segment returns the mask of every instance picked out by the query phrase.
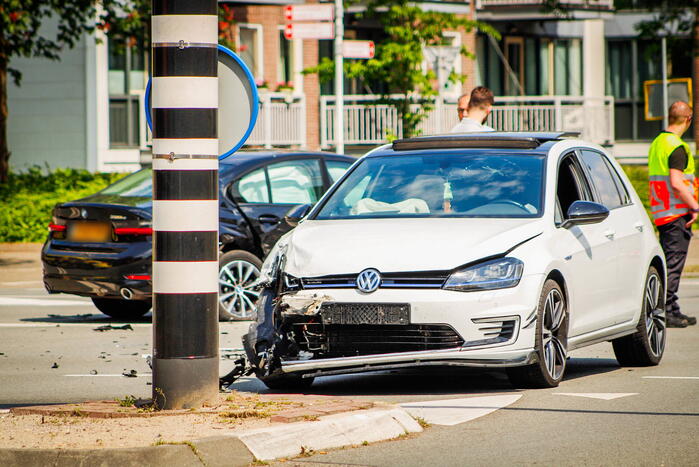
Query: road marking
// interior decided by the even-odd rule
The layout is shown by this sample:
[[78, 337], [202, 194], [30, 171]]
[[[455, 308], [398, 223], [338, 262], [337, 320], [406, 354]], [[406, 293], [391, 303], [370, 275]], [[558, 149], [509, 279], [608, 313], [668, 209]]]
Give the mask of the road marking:
[[[67, 374], [62, 376], [71, 377], [128, 377], [122, 374]], [[133, 376], [127, 376], [130, 377], [148, 377], [152, 376], [152, 373], [138, 373]]]
[[40, 281], [15, 281], [13, 282], [2, 282], [1, 281], [0, 286], [6, 286], [4, 285], [13, 286], [19, 285], [38, 284], [42, 284], [42, 282]]
[[58, 306], [93, 306], [92, 302], [88, 301], [67, 300], [53, 299], [38, 299], [24, 298], [4, 297], [0, 297], [0, 306], [49, 306], [53, 307]]
[[581, 397], [597, 399], [606, 400], [611, 400], [620, 398], [634, 395], [638, 395], [640, 393], [553, 393], [559, 395]]
[[476, 397], [405, 403], [399, 405], [415, 417], [419, 417], [431, 424], [451, 426], [466, 422], [483, 416], [502, 408], [512, 404], [522, 397], [519, 393], [518, 395], [508, 395]]
[[[0, 328], [22, 328], [45, 327], [55, 328], [58, 324], [62, 327], [96, 327], [104, 324], [107, 320], [104, 318], [99, 318], [105, 321], [93, 322], [80, 322], [60, 321], [40, 323], [0, 323]], [[133, 327], [142, 327], [151, 326], [151, 323], [128, 323]]]
[[699, 380], [699, 376], [644, 376], [641, 378], [650, 379], [680, 379], [695, 380]]

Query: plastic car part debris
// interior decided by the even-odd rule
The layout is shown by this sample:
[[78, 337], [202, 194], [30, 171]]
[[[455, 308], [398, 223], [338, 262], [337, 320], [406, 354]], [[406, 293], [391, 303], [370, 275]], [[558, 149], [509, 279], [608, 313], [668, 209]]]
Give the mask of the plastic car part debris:
[[133, 330], [133, 328], [130, 324], [126, 324], [122, 326], [114, 326], [110, 324], [109, 325], [105, 325], [94, 328], [95, 331], [102, 332], [112, 330]]
[[221, 391], [225, 391], [229, 390], [231, 385], [238, 379], [244, 376], [247, 376], [253, 373], [253, 368], [248, 364], [247, 360], [243, 354], [237, 354], [238, 359], [234, 360], [235, 366], [230, 372], [219, 379], [219, 386]]
[[124, 371], [122, 374], [123, 376], [128, 377], [134, 378], [137, 377], [137, 371], [133, 369], [128, 372]]
[[60, 367], [59, 366], [56, 362], [54, 362], [51, 367], [52, 369], [56, 369]]
[[319, 296], [315, 294], [309, 297], [286, 294], [281, 297], [279, 305], [283, 317], [291, 314], [296, 315], [314, 315], [318, 313], [324, 302], [334, 300], [327, 295]]
[[94, 370], [94, 369], [90, 371], [91, 376], [92, 375], [96, 375], [98, 374], [97, 370]]

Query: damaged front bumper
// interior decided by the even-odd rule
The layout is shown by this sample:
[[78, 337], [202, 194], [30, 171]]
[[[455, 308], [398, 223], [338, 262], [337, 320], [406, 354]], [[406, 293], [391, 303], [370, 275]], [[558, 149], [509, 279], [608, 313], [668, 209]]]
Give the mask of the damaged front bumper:
[[517, 350], [488, 349], [476, 350], [469, 350], [460, 347], [435, 351], [407, 352], [309, 360], [289, 360], [281, 362], [281, 369], [283, 373], [303, 373], [304, 377], [376, 371], [423, 366], [454, 366], [500, 368], [528, 365], [537, 362], [537, 354], [533, 349]]

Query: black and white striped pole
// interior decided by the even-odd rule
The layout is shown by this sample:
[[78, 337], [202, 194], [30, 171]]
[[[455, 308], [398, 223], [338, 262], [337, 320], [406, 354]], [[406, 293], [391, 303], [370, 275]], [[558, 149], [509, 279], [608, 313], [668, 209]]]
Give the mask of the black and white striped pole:
[[197, 407], [217, 396], [219, 375], [217, 294], [218, 290], [218, 153], [217, 117], [218, 99], [217, 64], [217, 0], [152, 0], [152, 59], [153, 163], [153, 397], [159, 408], [168, 409]]

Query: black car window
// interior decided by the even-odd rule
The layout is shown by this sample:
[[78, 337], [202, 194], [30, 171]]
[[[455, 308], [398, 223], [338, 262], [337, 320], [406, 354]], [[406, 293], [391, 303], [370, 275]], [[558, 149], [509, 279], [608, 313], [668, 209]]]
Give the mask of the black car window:
[[270, 183], [272, 203], [279, 204], [311, 204], [316, 202], [323, 193], [323, 184], [319, 159], [303, 159], [287, 161], [271, 164], [267, 168]]
[[242, 202], [251, 203], [270, 203], [269, 190], [265, 171], [264, 167], [253, 171], [243, 176], [235, 185], [236, 191]]
[[140, 170], [118, 181], [102, 190], [100, 193], [104, 195], [116, 195], [126, 197], [152, 197], [152, 170], [148, 168]]
[[328, 172], [333, 183], [335, 182], [348, 170], [352, 163], [350, 162], [325, 160]]
[[600, 199], [598, 201], [609, 209], [613, 209], [624, 204], [616, 185], [609, 170], [608, 166], [603, 159], [602, 155], [594, 151], [583, 150], [581, 153], [581, 160], [588, 170], [593, 183], [597, 190], [598, 195]]

